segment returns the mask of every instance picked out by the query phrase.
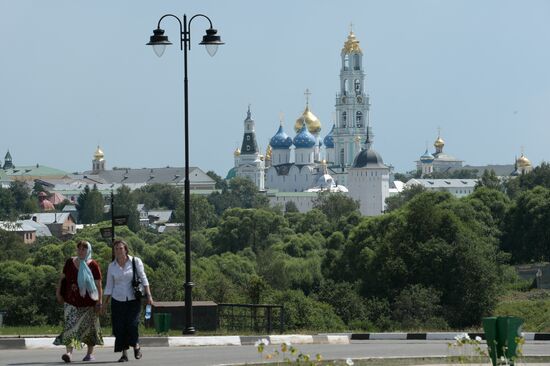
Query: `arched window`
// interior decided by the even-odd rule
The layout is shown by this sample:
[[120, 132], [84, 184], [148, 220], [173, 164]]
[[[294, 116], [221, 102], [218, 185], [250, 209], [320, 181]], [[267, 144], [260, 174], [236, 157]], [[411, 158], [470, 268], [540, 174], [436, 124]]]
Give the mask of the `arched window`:
[[344, 129], [347, 125], [347, 114], [344, 110], [344, 112], [342, 112], [342, 126]]
[[347, 95], [349, 91], [350, 87], [348, 78], [347, 80], [346, 78], [344, 81], [344, 95]]
[[360, 81], [359, 79], [355, 79], [354, 84], [355, 93], [358, 94], [362, 93], [361, 92], [361, 86]]
[[344, 56], [344, 70], [349, 70], [349, 61], [350, 63], [349, 55], [347, 54], [345, 55]]
[[362, 121], [363, 116], [361, 111], [357, 111], [356, 114], [356, 127], [361, 128], [363, 124]]
[[354, 57], [354, 70], [360, 70], [361, 65], [360, 64], [360, 56], [357, 54], [355, 54]]

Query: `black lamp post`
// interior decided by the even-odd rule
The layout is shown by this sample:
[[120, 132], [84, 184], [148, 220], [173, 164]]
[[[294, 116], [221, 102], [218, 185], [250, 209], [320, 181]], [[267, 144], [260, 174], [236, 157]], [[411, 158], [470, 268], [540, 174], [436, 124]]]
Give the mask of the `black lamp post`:
[[217, 30], [212, 28], [212, 22], [208, 17], [202, 14], [196, 14], [187, 21], [187, 16], [183, 14], [183, 24], [180, 18], [172, 14], [166, 14], [159, 19], [157, 27], [150, 38], [150, 42], [146, 45], [151, 45], [157, 56], [161, 57], [164, 52], [166, 46], [172, 44], [164, 34], [164, 30], [160, 28], [160, 24], [165, 17], [171, 17], [176, 19], [180, 26], [180, 48], [184, 53], [184, 124], [185, 156], [184, 205], [185, 219], [184, 225], [185, 231], [185, 265], [186, 267], [184, 291], [185, 289], [185, 309], [186, 313], [184, 334], [195, 334], [195, 328], [193, 327], [192, 310], [192, 289], [194, 285], [191, 279], [191, 255], [190, 232], [190, 193], [189, 170], [189, 145], [188, 112], [188, 78], [187, 53], [191, 48], [191, 37], [190, 26], [192, 21], [197, 17], [202, 17], [208, 20], [210, 27], [199, 44], [206, 46], [206, 51], [213, 57], [217, 51], [218, 45], [224, 44], [217, 34]]

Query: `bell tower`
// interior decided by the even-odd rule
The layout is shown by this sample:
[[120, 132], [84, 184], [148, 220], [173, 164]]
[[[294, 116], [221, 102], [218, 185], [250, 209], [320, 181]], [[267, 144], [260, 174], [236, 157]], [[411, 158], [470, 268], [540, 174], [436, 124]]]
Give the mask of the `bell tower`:
[[336, 113], [336, 121], [333, 133], [334, 145], [334, 164], [345, 168], [352, 165], [355, 157], [359, 152], [355, 139], [358, 135], [362, 140], [366, 136], [367, 126], [369, 123], [369, 111], [370, 105], [368, 96], [365, 92], [365, 74], [363, 68], [362, 61], [363, 53], [354, 33], [351, 29], [350, 32], [341, 52], [340, 89], [336, 96], [336, 101], [335, 105]]
[[93, 174], [97, 174], [100, 172], [105, 170], [105, 165], [104, 154], [103, 152], [98, 145], [93, 157], [92, 164], [92, 170]]

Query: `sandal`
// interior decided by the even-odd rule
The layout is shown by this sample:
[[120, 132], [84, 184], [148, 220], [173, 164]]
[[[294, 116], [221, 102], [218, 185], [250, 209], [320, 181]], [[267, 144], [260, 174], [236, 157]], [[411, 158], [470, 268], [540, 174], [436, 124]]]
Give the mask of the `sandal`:
[[142, 358], [141, 347], [135, 347], [134, 349], [134, 353], [135, 359], [140, 359]]
[[70, 363], [71, 361], [71, 356], [67, 353], [66, 353], [61, 356], [62, 360], [66, 363]]
[[128, 362], [128, 357], [126, 355], [122, 355], [118, 361], [119, 362]]

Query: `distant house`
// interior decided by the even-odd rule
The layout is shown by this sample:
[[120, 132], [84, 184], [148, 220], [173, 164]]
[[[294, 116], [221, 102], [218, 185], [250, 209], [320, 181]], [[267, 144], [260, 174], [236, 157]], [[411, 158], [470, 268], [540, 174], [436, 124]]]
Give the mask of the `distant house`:
[[31, 244], [35, 242], [37, 237], [41, 237], [52, 236], [51, 232], [46, 225], [35, 222], [31, 220], [19, 220], [15, 222], [10, 222], [4, 221], [0, 222], [0, 229], [14, 232], [21, 237], [26, 244]]
[[137, 207], [140, 219], [140, 224], [143, 226], [153, 225], [156, 226], [163, 225], [172, 221], [174, 217], [174, 213], [173, 210], [147, 210], [144, 204], [138, 204]]
[[407, 188], [415, 185], [419, 185], [423, 186], [426, 190], [431, 191], [446, 191], [457, 197], [462, 197], [470, 194], [474, 191], [477, 179], [410, 179], [405, 185]]
[[52, 234], [52, 235], [57, 237], [61, 239], [67, 239], [73, 236], [76, 232], [76, 222], [74, 218], [70, 212], [55, 212], [53, 213], [38, 213], [32, 214], [31, 219], [36, 222], [42, 224], [46, 225]]

